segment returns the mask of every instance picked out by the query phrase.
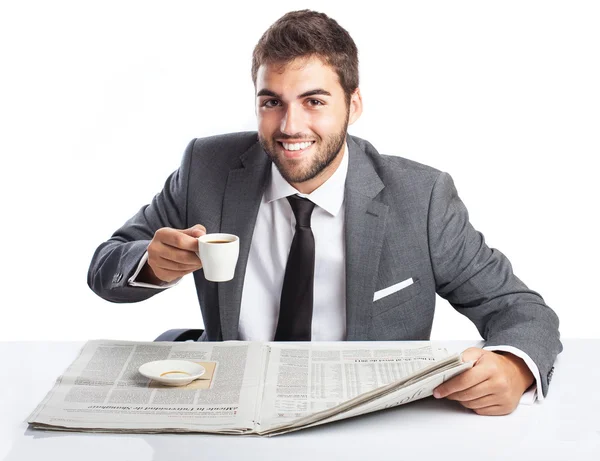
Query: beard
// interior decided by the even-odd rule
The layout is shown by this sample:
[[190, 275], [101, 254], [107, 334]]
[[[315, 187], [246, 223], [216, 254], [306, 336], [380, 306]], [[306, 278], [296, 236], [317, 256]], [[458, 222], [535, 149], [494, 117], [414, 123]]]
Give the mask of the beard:
[[341, 130], [324, 138], [318, 137], [310, 148], [312, 151], [309, 158], [304, 158], [299, 161], [287, 160], [277, 153], [284, 148], [273, 138], [284, 139], [314, 139], [314, 137], [277, 135], [267, 139], [259, 134], [259, 141], [266, 154], [273, 162], [278, 169], [283, 178], [289, 183], [300, 183], [311, 180], [317, 176], [332, 163], [342, 149], [345, 141], [348, 125], [349, 113]]

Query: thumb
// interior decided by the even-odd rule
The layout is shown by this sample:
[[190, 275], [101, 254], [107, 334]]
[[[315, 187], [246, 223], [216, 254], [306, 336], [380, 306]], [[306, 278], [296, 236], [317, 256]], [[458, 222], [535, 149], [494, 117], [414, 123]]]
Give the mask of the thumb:
[[184, 229], [179, 232], [181, 232], [192, 237], [196, 238], [206, 234], [206, 229], [203, 225], [199, 224], [197, 224], [187, 229]]
[[470, 361], [476, 362], [478, 359], [484, 355], [486, 351], [480, 348], [472, 347], [471, 347], [462, 352], [461, 356], [463, 361], [467, 362]]

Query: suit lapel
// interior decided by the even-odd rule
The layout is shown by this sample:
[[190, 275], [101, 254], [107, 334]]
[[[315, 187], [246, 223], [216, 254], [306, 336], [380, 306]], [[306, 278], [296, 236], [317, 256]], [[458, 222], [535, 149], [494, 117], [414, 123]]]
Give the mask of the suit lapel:
[[[345, 188], [345, 219], [347, 340], [368, 340], [369, 306], [372, 302], [383, 241], [388, 206], [373, 200], [384, 186], [364, 150], [348, 135], [349, 165]], [[252, 237], [260, 204], [270, 171], [271, 163], [258, 142], [239, 158], [242, 164], [230, 170], [224, 194], [220, 231], [240, 236], [240, 252], [234, 279], [218, 284], [218, 293], [222, 334], [223, 340], [238, 339], [238, 329], [243, 285]]]
[[346, 322], [347, 340], [368, 340], [368, 335], [370, 306], [373, 300], [384, 234], [388, 206], [380, 202], [373, 200], [385, 186], [364, 151], [352, 138], [348, 135], [349, 165], [345, 188], [345, 202], [346, 294]]
[[271, 163], [258, 142], [240, 157], [243, 166], [230, 170], [224, 194], [220, 231], [240, 236], [240, 251], [233, 281], [218, 283], [218, 293], [221, 325], [223, 340], [238, 339], [238, 328], [243, 285], [252, 237], [260, 204], [267, 181]]

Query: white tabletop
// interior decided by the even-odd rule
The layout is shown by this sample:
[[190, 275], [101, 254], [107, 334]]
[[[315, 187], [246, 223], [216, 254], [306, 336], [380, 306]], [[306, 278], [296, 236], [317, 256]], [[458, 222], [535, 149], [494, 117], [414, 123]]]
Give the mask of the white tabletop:
[[[0, 342], [1, 374], [0, 411], [0, 458], [11, 461], [60, 460], [136, 460], [170, 461], [182, 458], [220, 460], [354, 460], [422, 460], [433, 459], [462, 460], [600, 460], [600, 397], [597, 388], [600, 377], [600, 340], [562, 340], [565, 349], [558, 359], [547, 399], [542, 403], [519, 406], [511, 415], [499, 417], [480, 416], [454, 402], [430, 398], [385, 411], [271, 438], [198, 434], [167, 434], [143, 435], [64, 433], [28, 429], [25, 419], [52, 387], [55, 380], [75, 358], [83, 343], [73, 342]], [[461, 351], [470, 346], [482, 343], [449, 341], [440, 343], [450, 351]]]

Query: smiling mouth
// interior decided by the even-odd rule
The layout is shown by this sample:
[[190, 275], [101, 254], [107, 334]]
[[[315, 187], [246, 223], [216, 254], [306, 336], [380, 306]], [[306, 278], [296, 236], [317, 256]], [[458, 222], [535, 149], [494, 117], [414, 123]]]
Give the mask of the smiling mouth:
[[293, 158], [298, 157], [306, 151], [311, 148], [315, 141], [311, 141], [296, 143], [289, 143], [277, 141], [278, 143], [284, 150], [286, 157]]

